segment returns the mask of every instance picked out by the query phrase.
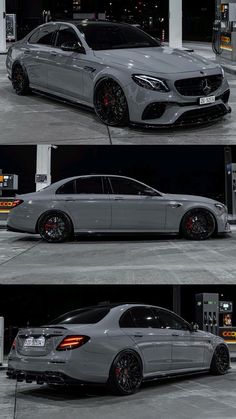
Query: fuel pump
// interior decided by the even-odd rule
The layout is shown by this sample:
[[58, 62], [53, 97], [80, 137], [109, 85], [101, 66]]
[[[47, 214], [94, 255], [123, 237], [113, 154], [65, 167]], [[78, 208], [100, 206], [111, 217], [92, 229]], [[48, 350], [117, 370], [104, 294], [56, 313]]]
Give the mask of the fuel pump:
[[217, 55], [221, 54], [223, 57], [232, 61], [236, 61], [236, 0], [216, 0], [216, 4], [215, 19], [213, 27], [213, 40], [212, 45], [214, 53]]
[[196, 321], [200, 329], [214, 334], [218, 336], [219, 322], [219, 298], [218, 294], [200, 293], [202, 294], [196, 294]]

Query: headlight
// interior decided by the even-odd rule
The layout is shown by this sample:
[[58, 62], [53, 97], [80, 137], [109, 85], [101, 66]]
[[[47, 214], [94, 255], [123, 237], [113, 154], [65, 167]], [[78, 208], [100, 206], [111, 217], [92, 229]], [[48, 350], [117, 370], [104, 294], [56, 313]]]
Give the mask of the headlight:
[[220, 213], [222, 214], [227, 212], [227, 209], [225, 205], [218, 203], [216, 203], [215, 206]]
[[135, 83], [144, 88], [151, 90], [162, 92], [169, 92], [170, 90], [167, 85], [165, 81], [161, 79], [149, 76], [143, 75], [132, 75], [132, 79], [136, 82]]

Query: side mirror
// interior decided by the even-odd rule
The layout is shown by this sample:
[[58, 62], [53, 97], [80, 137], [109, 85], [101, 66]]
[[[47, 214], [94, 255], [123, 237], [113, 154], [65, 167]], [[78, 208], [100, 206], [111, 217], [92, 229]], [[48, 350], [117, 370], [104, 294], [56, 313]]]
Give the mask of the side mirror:
[[144, 188], [143, 194], [147, 196], [157, 196], [157, 194], [154, 190], [147, 188], [145, 190]]
[[83, 54], [86, 54], [84, 47], [78, 42], [66, 42], [62, 44], [61, 45], [61, 49], [64, 51], [75, 52]]
[[190, 326], [190, 331], [193, 332], [197, 332], [199, 329], [199, 327], [197, 323], [191, 323]]

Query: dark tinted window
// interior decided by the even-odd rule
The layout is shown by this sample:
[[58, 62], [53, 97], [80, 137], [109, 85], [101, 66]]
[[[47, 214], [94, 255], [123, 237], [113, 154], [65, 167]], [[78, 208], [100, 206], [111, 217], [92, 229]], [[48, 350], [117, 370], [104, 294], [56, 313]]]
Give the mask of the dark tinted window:
[[47, 25], [33, 33], [29, 40], [29, 43], [33, 44], [52, 45], [54, 40], [54, 35], [56, 31], [56, 29], [55, 25]]
[[56, 46], [61, 47], [62, 44], [67, 43], [73, 44], [78, 42], [79, 40], [77, 35], [73, 29], [73, 28], [66, 25], [61, 25], [57, 36]]
[[115, 194], [134, 195], [145, 195], [148, 193], [146, 192], [148, 189], [152, 190], [146, 186], [132, 180], [119, 178], [113, 178], [111, 177], [110, 179], [113, 193]]
[[68, 182], [63, 185], [58, 189], [56, 193], [59, 194], [74, 194], [75, 192], [75, 180]]
[[102, 181], [101, 177], [93, 177], [91, 178], [81, 178], [76, 180], [76, 193], [79, 194], [103, 194], [103, 188]]
[[121, 328], [126, 328], [135, 327], [135, 324], [130, 310], [127, 311], [127, 312], [123, 314], [120, 320], [119, 324]]
[[162, 310], [154, 309], [155, 315], [157, 322], [158, 323], [160, 328], [167, 329], [188, 330], [188, 326], [186, 322], [180, 318], [176, 316], [175, 315]]
[[78, 25], [79, 31], [84, 32], [86, 41], [90, 47], [94, 50], [119, 49], [124, 48], [154, 47], [160, 46], [160, 43], [142, 31], [134, 27], [128, 25], [104, 24], [91, 24], [85, 25]]
[[155, 320], [154, 315], [151, 309], [146, 307], [135, 307], [130, 310], [132, 317], [134, 321], [135, 327], [145, 328], [154, 327], [155, 327]]
[[49, 325], [68, 324], [93, 324], [98, 322], [101, 320], [109, 313], [110, 309], [101, 307], [99, 308], [89, 308], [73, 311], [60, 316], [48, 324], [51, 324]]

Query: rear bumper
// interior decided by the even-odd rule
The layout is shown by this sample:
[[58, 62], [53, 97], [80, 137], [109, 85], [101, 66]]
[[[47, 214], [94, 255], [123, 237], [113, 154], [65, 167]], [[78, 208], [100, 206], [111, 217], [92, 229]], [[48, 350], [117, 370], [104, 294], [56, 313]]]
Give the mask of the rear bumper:
[[8, 368], [6, 374], [9, 379], [15, 379], [19, 382], [34, 383], [41, 385], [43, 384], [66, 385], [82, 385], [86, 384], [90, 385], [99, 384], [105, 384], [103, 383], [99, 383], [79, 380], [69, 376], [61, 372], [53, 371], [47, 371], [43, 372], [39, 371], [29, 371], [19, 370], [11, 368]]

